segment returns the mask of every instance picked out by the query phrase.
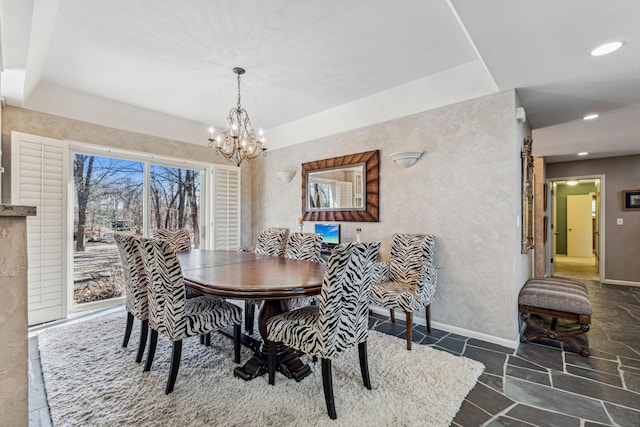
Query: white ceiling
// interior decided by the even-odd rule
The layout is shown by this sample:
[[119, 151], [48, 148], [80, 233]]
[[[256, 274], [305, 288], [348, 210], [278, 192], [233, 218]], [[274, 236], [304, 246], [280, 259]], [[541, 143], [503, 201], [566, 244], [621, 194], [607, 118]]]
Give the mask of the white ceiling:
[[[2, 95], [8, 104], [73, 116], [74, 102], [79, 119], [91, 107], [104, 116], [107, 110], [125, 104], [192, 123], [205, 141], [208, 124], [220, 125], [236, 101], [236, 77], [231, 70], [236, 65], [248, 69], [242, 80], [242, 102], [255, 124], [282, 136], [282, 130], [331, 111], [351, 111], [368, 100], [379, 100], [387, 117], [405, 113], [405, 97], [415, 110], [432, 108], [453, 100], [444, 93], [446, 79], [462, 88], [456, 99], [516, 88], [534, 133], [534, 154], [552, 161], [577, 160], [576, 152], [589, 150], [591, 158], [640, 153], [640, 0], [543, 0], [529, 1], [497, 0], [335, 0], [313, 1], [289, 0], [180, 0], [1, 0]], [[624, 48], [610, 55], [596, 58], [588, 54], [596, 45], [616, 39], [625, 41]], [[601, 114], [597, 120], [586, 122], [580, 118], [591, 111]], [[355, 125], [368, 123], [354, 119]]]

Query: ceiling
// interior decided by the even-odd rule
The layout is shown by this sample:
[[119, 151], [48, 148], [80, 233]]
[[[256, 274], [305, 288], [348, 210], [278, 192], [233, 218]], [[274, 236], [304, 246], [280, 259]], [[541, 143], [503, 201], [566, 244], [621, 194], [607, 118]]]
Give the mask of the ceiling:
[[[640, 154], [640, 2], [636, 0], [541, 0], [522, 2], [507, 0], [335, 0], [315, 1], [281, 0], [262, 1], [188, 0], [0, 0], [2, 81], [0, 89], [7, 104], [50, 112], [69, 111], [78, 93], [94, 101], [77, 106], [78, 118], [90, 106], [103, 113], [100, 105], [126, 105], [191, 122], [205, 138], [209, 124], [220, 125], [236, 101], [237, 82], [231, 68], [241, 66], [248, 70], [242, 78], [242, 104], [248, 111], [256, 127], [261, 126], [268, 133], [332, 111], [354, 111], [369, 100], [387, 99], [383, 106], [389, 115], [405, 114], [403, 97], [415, 97], [414, 110], [434, 108], [453, 99], [437, 92], [461, 87], [458, 97], [472, 97], [515, 88], [534, 134], [534, 154], [551, 162], [584, 159], [575, 153], [588, 150], [590, 158]], [[593, 57], [588, 53], [599, 44], [614, 40], [625, 41], [623, 48], [607, 56]], [[595, 121], [582, 121], [584, 115], [595, 112], [601, 115]], [[453, 87], [441, 84], [448, 78]]]

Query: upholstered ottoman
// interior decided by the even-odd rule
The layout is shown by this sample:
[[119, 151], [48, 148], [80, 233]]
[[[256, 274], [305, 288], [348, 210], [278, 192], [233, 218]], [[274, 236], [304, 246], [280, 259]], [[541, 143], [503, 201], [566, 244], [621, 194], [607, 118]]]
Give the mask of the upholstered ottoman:
[[[518, 304], [521, 318], [525, 323], [521, 332], [520, 342], [529, 342], [544, 338], [548, 338], [560, 341], [574, 349], [583, 356], [588, 356], [590, 352], [589, 348], [578, 345], [571, 339], [566, 339], [589, 331], [591, 322], [592, 308], [587, 289], [583, 283], [575, 280], [552, 277], [530, 278], [520, 291]], [[552, 316], [551, 326], [547, 328], [542, 324], [533, 321], [530, 316], [532, 314]], [[578, 322], [579, 326], [572, 328], [558, 328], [558, 318], [573, 320]], [[527, 325], [539, 333], [532, 335], [525, 335]]]

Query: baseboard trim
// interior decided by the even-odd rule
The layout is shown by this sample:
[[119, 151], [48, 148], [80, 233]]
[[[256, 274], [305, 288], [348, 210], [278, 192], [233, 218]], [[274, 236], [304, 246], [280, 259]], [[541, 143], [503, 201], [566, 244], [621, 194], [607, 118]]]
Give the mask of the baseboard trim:
[[600, 283], [614, 285], [629, 286], [636, 287], [640, 287], [640, 282], [630, 281], [617, 280], [609, 279], [603, 279]]
[[[431, 327], [448, 332], [457, 334], [506, 347], [513, 349], [517, 349], [520, 343], [518, 338], [511, 340], [506, 339], [487, 334], [450, 325], [434, 321], [431, 321]], [[384, 316], [389, 316], [389, 310], [384, 308], [374, 306], [370, 306], [370, 310], [375, 313]], [[426, 319], [422, 317], [413, 316], [413, 323], [426, 326]]]

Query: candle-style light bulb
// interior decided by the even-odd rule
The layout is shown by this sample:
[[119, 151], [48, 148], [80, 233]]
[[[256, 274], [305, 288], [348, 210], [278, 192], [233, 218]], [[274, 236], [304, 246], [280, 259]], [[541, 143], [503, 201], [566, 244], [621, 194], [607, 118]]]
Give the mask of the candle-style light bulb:
[[213, 126], [212, 125], [209, 129], [210, 139], [213, 139], [215, 130]]

